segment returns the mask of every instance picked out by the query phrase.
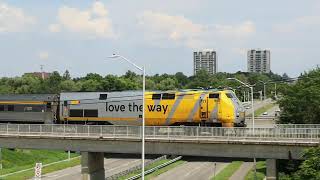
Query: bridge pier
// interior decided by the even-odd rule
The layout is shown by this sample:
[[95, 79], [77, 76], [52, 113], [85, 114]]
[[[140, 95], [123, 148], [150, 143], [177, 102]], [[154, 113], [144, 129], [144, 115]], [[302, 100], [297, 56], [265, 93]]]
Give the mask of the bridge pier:
[[81, 168], [82, 180], [103, 180], [105, 179], [104, 160], [104, 153], [100, 152], [81, 152]]
[[275, 159], [266, 159], [266, 180], [274, 180], [278, 179], [277, 163], [277, 160]]

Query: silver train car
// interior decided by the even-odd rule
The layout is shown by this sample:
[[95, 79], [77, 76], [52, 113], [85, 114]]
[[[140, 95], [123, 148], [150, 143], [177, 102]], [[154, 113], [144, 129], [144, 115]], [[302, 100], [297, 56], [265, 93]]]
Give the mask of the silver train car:
[[9, 95], [0, 95], [0, 122], [3, 123], [7, 122], [24, 123], [56, 123], [58, 119], [58, 111], [59, 99], [58, 95], [54, 94], [13, 94]]

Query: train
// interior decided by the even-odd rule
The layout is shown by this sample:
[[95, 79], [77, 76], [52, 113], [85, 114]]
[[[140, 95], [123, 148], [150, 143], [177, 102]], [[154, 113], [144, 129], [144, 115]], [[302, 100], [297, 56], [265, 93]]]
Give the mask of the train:
[[[5, 123], [34, 123], [57, 124], [87, 124], [120, 125], [133, 125], [138, 126], [142, 125], [143, 103], [143, 96], [142, 91], [118, 91], [116, 92], [62, 92], [58, 94], [20, 94], [0, 95], [0, 122]], [[245, 109], [233, 91], [229, 90], [192, 90], [162, 91], [149, 91], [145, 92], [145, 125], [150, 126], [210, 126], [233, 127], [245, 127]]]

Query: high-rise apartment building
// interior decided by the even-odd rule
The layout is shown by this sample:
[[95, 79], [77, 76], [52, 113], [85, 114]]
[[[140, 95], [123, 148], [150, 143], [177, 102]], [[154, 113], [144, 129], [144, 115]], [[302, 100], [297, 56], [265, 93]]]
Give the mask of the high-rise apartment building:
[[215, 74], [217, 71], [217, 60], [216, 51], [212, 50], [203, 50], [205, 51], [201, 51], [195, 52], [193, 53], [194, 63], [194, 76], [199, 70], [203, 69], [205, 70], [210, 74]]
[[270, 73], [270, 50], [252, 49], [248, 51], [247, 56], [247, 68], [248, 72], [268, 73]]

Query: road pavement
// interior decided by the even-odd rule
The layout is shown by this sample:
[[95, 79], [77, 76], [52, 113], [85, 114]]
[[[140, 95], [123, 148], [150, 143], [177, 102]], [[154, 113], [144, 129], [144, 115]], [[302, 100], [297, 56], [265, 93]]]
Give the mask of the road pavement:
[[[255, 112], [256, 110], [265, 106], [269, 104], [273, 103], [272, 100], [273, 99], [265, 99], [267, 100], [259, 101], [254, 101], [254, 108]], [[246, 102], [247, 106], [245, 106], [250, 108], [246, 109], [246, 116], [251, 116], [252, 112], [251, 107], [251, 102], [247, 103]]]
[[[194, 179], [201, 180], [206, 180], [211, 179], [214, 175], [215, 174], [217, 175], [223, 168], [227, 166], [228, 162], [219, 162], [199, 161], [188, 161], [183, 164], [172, 169], [154, 178], [154, 180], [166, 180], [170, 179], [179, 180], [196, 180]], [[215, 168], [215, 164], [216, 162], [216, 166]]]
[[[105, 173], [106, 177], [108, 177], [125, 170], [135, 166], [141, 164], [141, 160], [140, 159], [130, 158], [109, 158], [104, 160], [105, 169]], [[79, 165], [77, 166], [50, 173], [43, 175], [43, 180], [77, 180], [81, 179], [81, 166]], [[145, 161], [150, 161], [150, 159], [149, 159]]]

